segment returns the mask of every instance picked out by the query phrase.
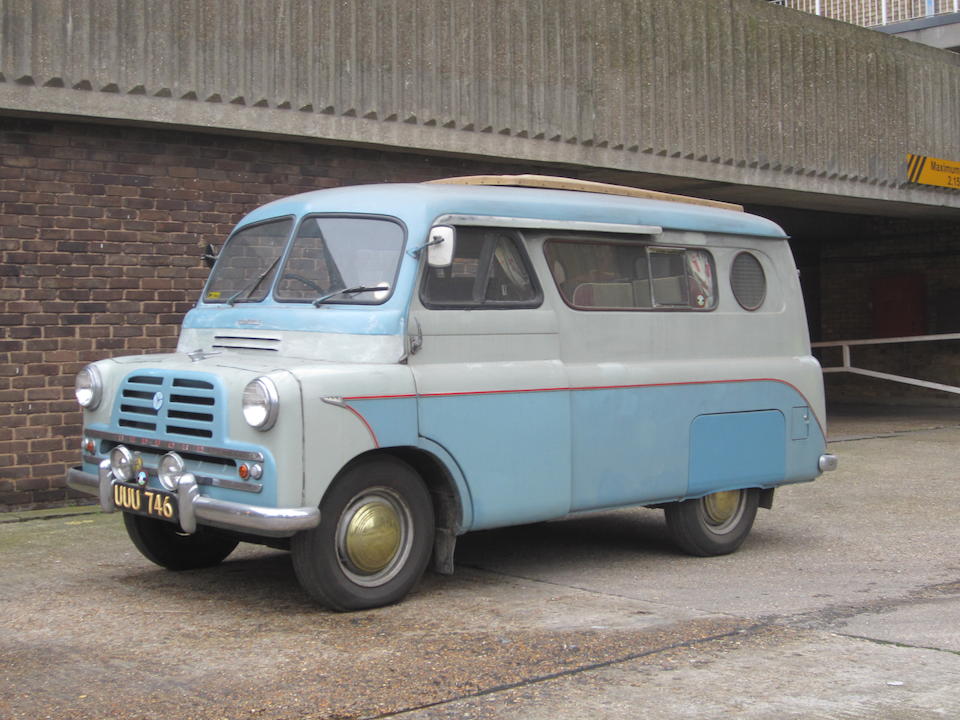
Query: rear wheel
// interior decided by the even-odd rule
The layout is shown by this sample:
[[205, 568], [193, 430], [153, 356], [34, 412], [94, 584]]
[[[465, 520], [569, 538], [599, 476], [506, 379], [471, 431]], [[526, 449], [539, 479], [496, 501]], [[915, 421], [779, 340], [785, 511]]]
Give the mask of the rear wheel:
[[664, 509], [668, 528], [677, 545], [690, 554], [701, 556], [711, 556], [731, 553], [738, 549], [750, 532], [757, 511], [759, 494], [758, 489], [743, 489], [715, 493], [704, 497], [666, 505]]
[[321, 521], [319, 526], [294, 536], [291, 545], [294, 568], [301, 585], [312, 598], [335, 610], [344, 611], [376, 607], [397, 602], [410, 591], [422, 575], [430, 558], [434, 534], [434, 517], [430, 495], [417, 473], [408, 465], [396, 459], [390, 458], [362, 462], [346, 471], [328, 491], [320, 506]]
[[236, 547], [239, 541], [227, 533], [201, 526], [196, 533], [191, 534], [183, 533], [178, 526], [161, 520], [123, 513], [123, 519], [129, 537], [140, 552], [148, 559], [160, 566], [177, 571], [215, 566], [226, 558]]

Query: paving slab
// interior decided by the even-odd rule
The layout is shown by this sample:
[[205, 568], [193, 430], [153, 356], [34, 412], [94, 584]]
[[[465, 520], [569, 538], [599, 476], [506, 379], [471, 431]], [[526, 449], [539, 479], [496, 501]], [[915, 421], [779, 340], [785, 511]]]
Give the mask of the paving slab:
[[951, 594], [895, 607], [878, 609], [874, 612], [859, 614], [836, 625], [844, 634], [916, 647], [928, 647], [952, 651], [960, 655], [960, 585], [954, 585]]
[[740, 718], [746, 720], [802, 719], [841, 720], [944, 720], [957, 717], [960, 705], [956, 696], [960, 681], [960, 658], [948, 662], [936, 651], [870, 643], [826, 633], [799, 632], [770, 626], [760, 630], [688, 646], [581, 673], [392, 716], [404, 720], [496, 720], [521, 717], [527, 720], [555, 720], [559, 718], [642, 718], [646, 720]]

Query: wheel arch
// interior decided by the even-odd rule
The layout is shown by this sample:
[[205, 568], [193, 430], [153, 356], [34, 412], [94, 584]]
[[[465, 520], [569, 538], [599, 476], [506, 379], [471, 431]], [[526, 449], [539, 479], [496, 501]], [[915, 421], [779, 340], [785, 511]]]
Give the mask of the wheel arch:
[[[465, 527], [465, 506], [456, 480], [446, 464], [436, 455], [422, 448], [406, 446], [397, 446], [370, 450], [355, 457], [338, 473], [338, 477], [355, 465], [378, 458], [393, 457], [409, 465], [423, 481], [432, 498], [435, 532], [432, 565], [434, 571], [443, 574], [453, 574], [453, 559], [457, 535], [461, 534]], [[336, 477], [328, 486], [326, 493], [336, 484]]]

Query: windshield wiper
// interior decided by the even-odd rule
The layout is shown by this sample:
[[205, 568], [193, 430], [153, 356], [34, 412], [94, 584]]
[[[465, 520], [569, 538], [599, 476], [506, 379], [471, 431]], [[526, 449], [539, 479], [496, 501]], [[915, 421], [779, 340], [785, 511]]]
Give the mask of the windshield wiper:
[[256, 290], [263, 281], [275, 268], [282, 256], [282, 253], [277, 256], [266, 270], [255, 279], [252, 283], [243, 287], [227, 299], [226, 304], [232, 306], [241, 295], [250, 295]]
[[342, 289], [323, 295], [313, 301], [313, 305], [317, 307], [329, 300], [340, 295], [348, 295], [369, 292], [390, 290], [389, 285], [383, 284], [375, 286], [355, 286], [350, 288]]

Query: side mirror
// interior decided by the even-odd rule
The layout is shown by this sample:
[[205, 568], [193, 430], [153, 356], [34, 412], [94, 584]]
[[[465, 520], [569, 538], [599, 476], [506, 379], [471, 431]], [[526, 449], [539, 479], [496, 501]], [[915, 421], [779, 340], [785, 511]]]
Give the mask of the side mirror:
[[202, 256], [202, 259], [205, 265], [209, 268], [213, 268], [218, 255], [213, 245], [208, 243]]
[[453, 261], [455, 238], [455, 231], [453, 227], [447, 226], [436, 226], [431, 229], [427, 247], [428, 254], [427, 259], [428, 266], [440, 268], [449, 267]]

